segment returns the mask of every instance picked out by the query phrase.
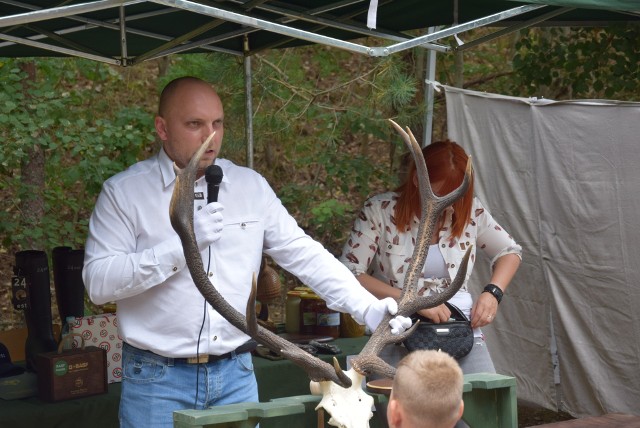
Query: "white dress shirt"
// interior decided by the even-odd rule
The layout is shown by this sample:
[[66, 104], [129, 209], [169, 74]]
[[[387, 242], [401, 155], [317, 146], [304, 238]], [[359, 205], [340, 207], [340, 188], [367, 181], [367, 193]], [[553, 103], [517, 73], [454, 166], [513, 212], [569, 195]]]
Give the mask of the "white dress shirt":
[[[119, 332], [124, 341], [136, 347], [169, 357], [191, 357], [196, 355], [198, 337], [203, 318], [205, 300], [196, 288], [188, 271], [180, 241], [169, 221], [169, 205], [175, 182], [173, 163], [162, 149], [156, 156], [136, 164], [105, 182], [90, 220], [83, 277], [90, 298], [96, 305], [116, 300]], [[320, 244], [309, 237], [289, 214], [264, 178], [252, 169], [238, 166], [225, 159], [216, 159], [224, 174], [217, 199], [224, 205], [224, 227], [221, 238], [211, 246], [211, 260], [207, 249], [202, 252], [203, 263], [208, 269], [211, 282], [233, 307], [244, 314], [250, 292], [253, 272], [258, 273], [263, 251], [281, 267], [292, 273], [318, 293], [332, 309], [350, 313], [361, 323], [366, 309], [377, 299], [361, 287], [351, 272]], [[249, 338], [232, 326], [208, 305], [198, 353], [218, 355], [234, 350]], [[194, 201], [196, 211], [206, 205], [207, 185], [202, 177], [195, 184], [195, 192], [201, 192], [203, 197]]]

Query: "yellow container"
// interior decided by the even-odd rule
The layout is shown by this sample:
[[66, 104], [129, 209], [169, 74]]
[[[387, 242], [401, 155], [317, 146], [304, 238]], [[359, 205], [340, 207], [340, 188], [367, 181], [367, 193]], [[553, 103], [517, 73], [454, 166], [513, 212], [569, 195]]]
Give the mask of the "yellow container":
[[365, 326], [357, 323], [350, 314], [345, 313], [341, 313], [340, 326], [340, 336], [344, 338], [349, 338], [360, 337], [364, 335], [365, 331]]
[[108, 302], [103, 305], [102, 306], [102, 313], [116, 313], [117, 307], [116, 303], [114, 302]]

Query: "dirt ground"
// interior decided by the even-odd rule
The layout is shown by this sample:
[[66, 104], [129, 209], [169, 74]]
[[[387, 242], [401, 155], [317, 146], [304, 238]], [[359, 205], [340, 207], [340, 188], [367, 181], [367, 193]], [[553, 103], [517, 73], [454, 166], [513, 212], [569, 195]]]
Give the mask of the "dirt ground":
[[539, 407], [533, 406], [530, 404], [518, 403], [518, 428], [523, 428], [574, 419], [572, 416], [564, 412], [557, 412]]

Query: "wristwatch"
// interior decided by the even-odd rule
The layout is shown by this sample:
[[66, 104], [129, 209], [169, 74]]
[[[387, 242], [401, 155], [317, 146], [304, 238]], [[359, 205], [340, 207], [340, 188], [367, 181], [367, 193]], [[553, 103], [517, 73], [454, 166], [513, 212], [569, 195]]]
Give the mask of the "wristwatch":
[[492, 294], [496, 299], [498, 303], [500, 303], [503, 297], [503, 291], [496, 285], [491, 283], [487, 285], [484, 288], [483, 292], [487, 292]]

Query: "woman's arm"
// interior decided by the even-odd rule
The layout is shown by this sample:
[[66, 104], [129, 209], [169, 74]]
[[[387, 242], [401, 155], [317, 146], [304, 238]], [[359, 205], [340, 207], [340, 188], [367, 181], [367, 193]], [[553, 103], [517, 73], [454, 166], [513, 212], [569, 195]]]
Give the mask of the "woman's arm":
[[516, 254], [506, 254], [498, 259], [495, 264], [490, 283], [497, 285], [504, 292], [515, 275], [521, 262], [520, 256]]
[[[471, 313], [471, 324], [473, 328], [482, 327], [491, 323], [495, 319], [498, 309], [498, 302], [496, 298], [493, 294], [486, 292], [482, 292], [474, 304]], [[496, 261], [494, 265], [494, 269], [492, 274], [490, 283], [495, 284], [504, 292], [513, 278], [521, 262], [521, 257], [517, 254], [505, 254]]]

